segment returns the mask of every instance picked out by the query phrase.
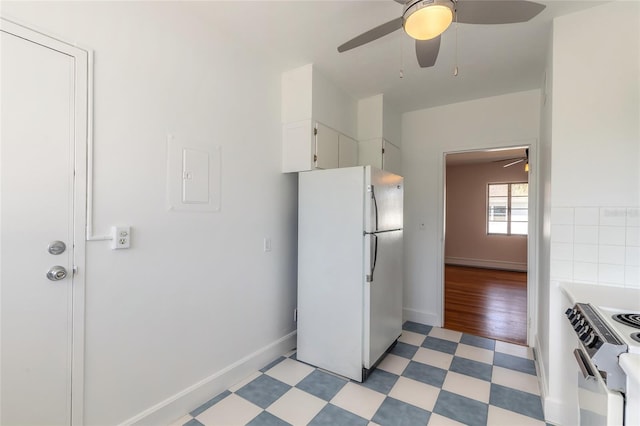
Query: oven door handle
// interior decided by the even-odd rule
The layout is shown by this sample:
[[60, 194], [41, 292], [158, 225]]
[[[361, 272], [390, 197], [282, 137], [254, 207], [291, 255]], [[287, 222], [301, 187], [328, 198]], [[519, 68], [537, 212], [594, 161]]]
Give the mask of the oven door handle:
[[587, 380], [592, 379], [597, 380], [597, 379], [587, 360], [585, 358], [586, 356], [582, 350], [577, 347], [573, 352], [579, 367], [582, 373], [583, 377]]

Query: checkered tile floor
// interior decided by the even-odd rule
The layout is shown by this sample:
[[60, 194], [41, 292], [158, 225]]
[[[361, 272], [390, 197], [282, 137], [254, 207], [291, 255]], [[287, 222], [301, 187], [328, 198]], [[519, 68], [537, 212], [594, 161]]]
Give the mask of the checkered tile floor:
[[295, 351], [283, 356], [177, 421], [174, 425], [194, 426], [235, 425], [411, 425], [545, 425], [534, 361], [529, 348], [406, 321], [403, 333], [394, 349], [362, 384], [331, 374], [296, 360]]

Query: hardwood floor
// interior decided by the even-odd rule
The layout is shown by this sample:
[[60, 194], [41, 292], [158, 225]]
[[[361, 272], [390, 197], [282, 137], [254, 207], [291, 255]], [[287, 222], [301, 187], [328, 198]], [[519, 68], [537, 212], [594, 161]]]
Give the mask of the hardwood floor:
[[445, 265], [445, 328], [503, 341], [519, 344], [526, 345], [527, 323], [527, 272], [517, 272], [476, 268], [459, 266]]

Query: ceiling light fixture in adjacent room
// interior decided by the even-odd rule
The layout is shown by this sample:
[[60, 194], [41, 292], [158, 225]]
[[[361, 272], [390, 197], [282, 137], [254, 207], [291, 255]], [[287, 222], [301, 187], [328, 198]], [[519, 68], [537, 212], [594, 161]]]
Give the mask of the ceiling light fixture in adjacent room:
[[416, 0], [407, 2], [403, 15], [403, 26], [406, 33], [413, 38], [417, 40], [427, 40], [435, 38], [444, 32], [452, 22], [454, 15], [453, 2], [450, 0]]

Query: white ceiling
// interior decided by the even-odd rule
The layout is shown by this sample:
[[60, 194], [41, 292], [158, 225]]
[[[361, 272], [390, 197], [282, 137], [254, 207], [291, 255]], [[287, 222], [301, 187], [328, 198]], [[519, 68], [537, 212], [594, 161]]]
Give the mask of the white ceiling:
[[[201, 17], [229, 34], [231, 38], [265, 61], [283, 71], [312, 62], [321, 73], [357, 100], [383, 92], [386, 101], [399, 112], [403, 112], [489, 96], [538, 88], [541, 84], [551, 21], [555, 17], [597, 5], [603, 1], [580, 1], [538, 0], [548, 6], [542, 13], [527, 23], [500, 25], [458, 25], [458, 59], [459, 75], [455, 78], [452, 73], [455, 62], [456, 31], [453, 24], [443, 35], [439, 57], [433, 68], [420, 69], [415, 58], [413, 40], [400, 30], [368, 44], [344, 53], [337, 53], [337, 46], [361, 33], [401, 15], [403, 6], [392, 0], [361, 1], [355, 0], [331, 1], [297, 1], [225, 1], [204, 3]], [[404, 77], [400, 78], [400, 69], [404, 69]]]

